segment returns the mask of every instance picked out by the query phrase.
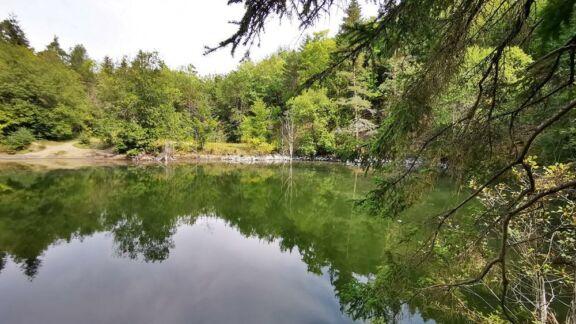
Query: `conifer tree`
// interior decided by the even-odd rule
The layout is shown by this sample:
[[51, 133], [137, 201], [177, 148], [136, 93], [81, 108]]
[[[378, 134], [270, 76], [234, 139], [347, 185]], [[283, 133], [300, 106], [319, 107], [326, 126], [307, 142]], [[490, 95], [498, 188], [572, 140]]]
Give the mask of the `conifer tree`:
[[14, 45], [20, 46], [29, 47], [29, 42], [19, 24], [15, 16], [10, 16], [10, 17], [0, 22], [0, 40], [7, 42]]

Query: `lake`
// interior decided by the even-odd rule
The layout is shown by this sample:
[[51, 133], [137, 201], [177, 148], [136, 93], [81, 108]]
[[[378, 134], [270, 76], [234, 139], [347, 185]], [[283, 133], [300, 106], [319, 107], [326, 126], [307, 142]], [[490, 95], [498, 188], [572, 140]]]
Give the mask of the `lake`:
[[[372, 182], [362, 171], [336, 164], [299, 163], [291, 167], [284, 165], [243, 165], [209, 164], [162, 166], [103, 166], [74, 169], [48, 169], [13, 164], [0, 167], [0, 323], [347, 323], [360, 322], [348, 315], [340, 297], [350, 283], [369, 281], [385, 259], [396, 228], [403, 226], [399, 221], [373, 217], [353, 203], [371, 188]], [[396, 318], [402, 323], [435, 323], [413, 306], [404, 305]], [[448, 204], [450, 195], [440, 192], [421, 207], [427, 210], [443, 208]]]

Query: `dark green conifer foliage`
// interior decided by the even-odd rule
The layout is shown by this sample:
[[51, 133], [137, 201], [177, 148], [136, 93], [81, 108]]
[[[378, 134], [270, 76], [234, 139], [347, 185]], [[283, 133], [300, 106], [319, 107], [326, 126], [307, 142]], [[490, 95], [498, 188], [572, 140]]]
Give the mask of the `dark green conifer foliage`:
[[29, 47], [29, 42], [19, 24], [15, 16], [10, 16], [10, 17], [0, 22], [0, 40], [7, 42], [14, 45], [20, 46]]
[[61, 46], [59, 40], [57, 36], [54, 36], [53, 40], [47, 45], [45, 51], [42, 53], [52, 58], [55, 58], [60, 60], [61, 62], [66, 63], [69, 61], [69, 56], [67, 52], [61, 48]]
[[342, 23], [343, 26], [352, 26], [360, 22], [362, 17], [362, 13], [360, 3], [356, 0], [352, 0], [348, 6], [345, 12], [345, 16]]

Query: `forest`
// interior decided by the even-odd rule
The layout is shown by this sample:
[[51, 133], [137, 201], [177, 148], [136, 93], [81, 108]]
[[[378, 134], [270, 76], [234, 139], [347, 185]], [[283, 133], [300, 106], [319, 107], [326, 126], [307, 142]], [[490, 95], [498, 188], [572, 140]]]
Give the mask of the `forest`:
[[[245, 58], [235, 71], [222, 75], [198, 76], [193, 65], [178, 69], [169, 68], [162, 60], [161, 53], [145, 52], [116, 61], [108, 57], [99, 62], [91, 58], [82, 44], [65, 51], [56, 38], [41, 51], [32, 49], [16, 17], [8, 17], [0, 23], [0, 141], [5, 152], [25, 151], [33, 141], [77, 139], [87, 146], [94, 142], [129, 156], [160, 153], [168, 142], [181, 152], [203, 152], [209, 146], [241, 144], [260, 154], [278, 153], [305, 158], [327, 157], [360, 163], [375, 181], [375, 188], [356, 204], [374, 216], [390, 219], [403, 212], [447, 178], [457, 184], [463, 196], [444, 212], [419, 215], [431, 232], [425, 238], [406, 228], [397, 253], [391, 255], [372, 281], [348, 283], [340, 297], [346, 309], [356, 317], [388, 321], [407, 300], [416, 300], [434, 312], [455, 313], [472, 322], [503, 323], [576, 323], [576, 0], [381, 0], [378, 16], [364, 19], [360, 1], [347, 2], [345, 16], [335, 37], [323, 32], [307, 35], [298, 48], [281, 50], [258, 62]], [[340, 2], [333, 0], [303, 0], [289, 1], [229, 0], [229, 5], [241, 4], [246, 8], [235, 33], [206, 52], [230, 49], [233, 54], [255, 44], [273, 15], [293, 18], [305, 30]], [[471, 297], [482, 300], [482, 308], [472, 304]]]
[[[381, 100], [385, 89], [378, 86], [377, 79], [384, 76], [373, 72], [362, 57], [351, 61], [330, 76], [303, 90], [304, 83], [313, 76], [327, 69], [340, 43], [345, 42], [343, 35], [331, 39], [324, 31], [307, 37], [297, 50], [281, 50], [258, 62], [244, 60], [236, 70], [224, 75], [199, 76], [192, 65], [172, 70], [163, 62], [160, 53], [140, 51], [135, 57], [124, 57], [118, 63], [107, 57], [101, 63], [91, 59], [85, 48], [79, 44], [68, 50], [62, 49], [57, 37], [41, 51], [36, 52], [31, 48], [16, 17], [10, 17], [1, 23], [1, 127], [4, 150], [14, 152], [25, 149], [34, 140], [67, 140], [76, 138], [87, 145], [92, 137], [121, 154], [136, 155], [143, 153], [158, 153], [167, 142], [175, 143], [176, 149], [184, 151], [202, 151], [206, 143], [244, 143], [260, 154], [278, 152], [306, 157], [329, 156], [345, 159], [358, 158], [360, 147], [371, 140], [382, 115]], [[342, 24], [342, 30], [360, 21], [360, 7], [355, 3]]]

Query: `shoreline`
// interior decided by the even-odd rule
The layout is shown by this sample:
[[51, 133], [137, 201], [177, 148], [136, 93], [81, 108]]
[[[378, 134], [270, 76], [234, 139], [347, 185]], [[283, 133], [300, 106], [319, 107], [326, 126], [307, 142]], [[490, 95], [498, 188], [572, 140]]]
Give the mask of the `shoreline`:
[[248, 164], [283, 164], [295, 162], [334, 163], [345, 165], [355, 166], [351, 163], [347, 163], [333, 157], [317, 157], [313, 158], [303, 157], [292, 157], [278, 153], [264, 154], [216, 154], [190, 153], [177, 153], [170, 156], [145, 154], [134, 157], [129, 157], [124, 154], [118, 154], [108, 150], [102, 149], [78, 147], [77, 141], [68, 141], [66, 142], [54, 142], [44, 143], [41, 149], [29, 152], [14, 154], [0, 153], [0, 165], [13, 164], [43, 166], [49, 168], [55, 167], [60, 168], [73, 168], [87, 166], [126, 165], [148, 165], [155, 164], [164, 165], [168, 164], [203, 163]]
[[277, 155], [255, 156], [225, 155], [191, 155], [179, 156], [166, 162], [151, 156], [145, 159], [135, 160], [122, 156], [117, 155], [113, 157], [100, 157], [89, 156], [77, 157], [51, 156], [47, 157], [13, 156], [0, 156], [0, 167], [15, 165], [38, 167], [45, 169], [74, 169], [83, 167], [102, 166], [138, 166], [161, 165], [204, 164], [259, 165], [274, 165], [296, 163], [310, 163], [329, 164], [333, 163], [351, 167], [356, 167], [354, 165], [340, 161], [325, 159], [311, 159], [295, 158], [291, 160], [286, 156]]

